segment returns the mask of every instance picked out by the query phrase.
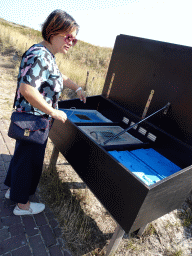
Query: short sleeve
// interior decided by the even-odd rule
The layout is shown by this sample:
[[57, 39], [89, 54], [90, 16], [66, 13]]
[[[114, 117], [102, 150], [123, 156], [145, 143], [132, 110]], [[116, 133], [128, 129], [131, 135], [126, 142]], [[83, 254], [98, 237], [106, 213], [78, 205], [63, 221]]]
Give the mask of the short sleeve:
[[22, 66], [20, 70], [20, 83], [24, 83], [29, 84], [39, 90], [41, 84], [48, 80], [49, 76], [49, 64], [48, 60], [45, 59], [45, 57], [37, 55], [31, 54], [32, 55], [25, 56], [22, 61]]

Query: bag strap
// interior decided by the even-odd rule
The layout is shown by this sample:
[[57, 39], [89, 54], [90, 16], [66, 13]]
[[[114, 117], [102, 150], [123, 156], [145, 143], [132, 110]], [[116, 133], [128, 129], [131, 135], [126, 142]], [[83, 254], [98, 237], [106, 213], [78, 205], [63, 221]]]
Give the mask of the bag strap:
[[[17, 84], [15, 95], [13, 106], [14, 109], [15, 107], [16, 100], [17, 96], [18, 86]], [[24, 56], [27, 51], [25, 51], [22, 56], [21, 58], [23, 59]]]
[[[47, 117], [43, 116], [40, 112], [36, 111], [33, 112], [39, 113], [39, 114], [42, 118], [47, 119], [50, 123], [50, 121]], [[18, 111], [16, 108], [16, 112], [23, 113], [29, 113], [26, 111]]]
[[13, 105], [13, 109], [15, 109], [15, 105], [17, 96], [17, 87], [16, 89], [15, 96]]

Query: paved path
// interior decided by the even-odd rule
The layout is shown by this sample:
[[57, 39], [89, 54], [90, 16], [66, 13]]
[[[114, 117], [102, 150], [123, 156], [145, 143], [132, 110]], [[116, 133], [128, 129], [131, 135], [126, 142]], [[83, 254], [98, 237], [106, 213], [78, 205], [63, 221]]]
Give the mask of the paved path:
[[[0, 119], [0, 255], [13, 256], [72, 256], [65, 248], [64, 240], [61, 237], [61, 231], [59, 227], [58, 228], [58, 223], [53, 214], [47, 206], [44, 212], [36, 215], [22, 216], [16, 216], [12, 213], [15, 203], [10, 200], [5, 199], [4, 195], [7, 189], [7, 187], [3, 184], [12, 155], [13, 155], [15, 142], [10, 138], [7, 135], [9, 124], [9, 120]], [[31, 200], [39, 202], [38, 191], [36, 194]]]

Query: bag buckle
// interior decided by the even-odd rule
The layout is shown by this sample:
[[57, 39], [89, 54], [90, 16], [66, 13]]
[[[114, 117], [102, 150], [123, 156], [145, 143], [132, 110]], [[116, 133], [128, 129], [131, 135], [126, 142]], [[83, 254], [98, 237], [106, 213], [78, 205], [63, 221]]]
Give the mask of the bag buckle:
[[29, 129], [25, 129], [24, 134], [24, 136], [29, 137], [30, 133], [30, 130]]

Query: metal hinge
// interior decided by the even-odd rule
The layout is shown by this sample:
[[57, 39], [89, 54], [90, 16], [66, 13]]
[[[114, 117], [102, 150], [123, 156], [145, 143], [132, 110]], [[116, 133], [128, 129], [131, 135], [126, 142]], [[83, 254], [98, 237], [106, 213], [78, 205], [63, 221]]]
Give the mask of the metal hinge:
[[23, 135], [28, 137], [30, 134], [30, 130], [29, 129], [25, 129], [24, 133], [25, 134]]

